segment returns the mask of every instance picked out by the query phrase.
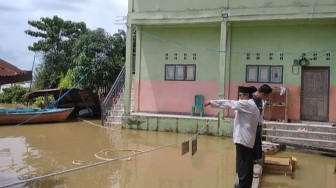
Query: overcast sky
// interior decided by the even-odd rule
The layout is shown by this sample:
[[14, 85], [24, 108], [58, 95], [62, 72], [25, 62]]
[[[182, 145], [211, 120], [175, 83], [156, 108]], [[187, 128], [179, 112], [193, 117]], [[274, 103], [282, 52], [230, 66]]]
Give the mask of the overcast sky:
[[28, 50], [28, 46], [39, 39], [25, 34], [23, 30], [34, 29], [28, 24], [28, 20], [40, 20], [41, 17], [47, 17], [51, 18], [56, 15], [64, 20], [67, 20], [75, 22], [85, 22], [87, 27], [93, 30], [97, 28], [102, 28], [111, 34], [115, 33], [120, 29], [126, 30], [125, 26], [121, 24], [116, 24], [116, 20], [120, 20], [123, 16], [127, 16], [128, 0], [0, 0], [0, 58], [14, 65], [23, 70], [31, 70], [35, 53]]

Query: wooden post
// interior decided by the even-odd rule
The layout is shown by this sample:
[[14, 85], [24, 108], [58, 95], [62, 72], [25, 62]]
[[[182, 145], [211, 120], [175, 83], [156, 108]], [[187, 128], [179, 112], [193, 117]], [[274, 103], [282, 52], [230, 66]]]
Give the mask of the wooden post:
[[44, 96], [44, 108], [46, 109], [48, 106], [48, 93], [46, 92]]
[[284, 120], [287, 124], [288, 120], [288, 100], [289, 92], [288, 94], [289, 90], [290, 89], [286, 88], [285, 93], [285, 120]]

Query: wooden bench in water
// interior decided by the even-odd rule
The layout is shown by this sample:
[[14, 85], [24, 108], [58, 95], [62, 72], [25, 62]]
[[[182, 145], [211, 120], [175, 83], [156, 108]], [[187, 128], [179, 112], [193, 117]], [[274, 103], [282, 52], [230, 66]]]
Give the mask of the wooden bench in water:
[[[262, 164], [254, 164], [254, 170], [253, 177], [252, 188], [257, 188], [260, 186], [261, 178], [263, 172], [268, 173], [280, 174], [289, 175], [293, 178], [293, 173], [295, 170], [296, 162], [296, 158], [292, 157], [282, 156], [269, 155], [275, 153], [281, 149], [285, 148], [285, 145], [269, 142], [263, 141], [262, 144], [262, 150], [265, 155], [264, 159]], [[236, 182], [237, 180], [238, 182], [238, 176], [237, 178]]]
[[[259, 187], [261, 181], [261, 177], [264, 169], [264, 165], [266, 164], [255, 164], [254, 167], [254, 173], [253, 177], [252, 188], [256, 188]], [[262, 144], [262, 150], [264, 154], [274, 153], [278, 151], [280, 149], [284, 148], [285, 146], [283, 145], [270, 142], [263, 141]]]
[[293, 178], [294, 172], [296, 168], [296, 157], [284, 156], [266, 155], [265, 158], [263, 166], [263, 171], [266, 173], [280, 174], [289, 175]]

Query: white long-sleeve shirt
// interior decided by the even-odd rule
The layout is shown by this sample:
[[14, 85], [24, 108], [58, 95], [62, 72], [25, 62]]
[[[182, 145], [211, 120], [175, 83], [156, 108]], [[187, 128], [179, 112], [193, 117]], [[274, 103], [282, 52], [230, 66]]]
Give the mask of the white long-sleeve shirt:
[[254, 142], [255, 142], [256, 132], [260, 112], [255, 103], [253, 99], [248, 99], [250, 100], [238, 100], [240, 101], [232, 100], [212, 100], [210, 101], [211, 107], [224, 108], [230, 108], [234, 110], [235, 110], [234, 126], [233, 133], [233, 139], [234, 143], [238, 143], [250, 148], [253, 148]]

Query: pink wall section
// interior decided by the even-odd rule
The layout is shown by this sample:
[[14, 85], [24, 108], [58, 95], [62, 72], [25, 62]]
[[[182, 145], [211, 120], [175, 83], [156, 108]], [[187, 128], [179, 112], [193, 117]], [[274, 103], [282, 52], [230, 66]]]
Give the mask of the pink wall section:
[[336, 86], [332, 86], [334, 87], [330, 87], [329, 94], [329, 122], [336, 122]]
[[[205, 101], [213, 99], [218, 99], [219, 87], [218, 82], [200, 82], [178, 81], [135, 81], [134, 111], [160, 113], [174, 113], [189, 114], [191, 110], [191, 107], [194, 103], [194, 95], [201, 94], [205, 96]], [[285, 85], [289, 89], [288, 96], [288, 119], [295, 120], [300, 120], [300, 93], [301, 85]], [[238, 86], [249, 86], [253, 85], [258, 88], [262, 84], [252, 83], [231, 83], [225, 83], [226, 98], [237, 100]], [[336, 91], [336, 87], [330, 87], [329, 108], [329, 122], [336, 122], [336, 100]], [[204, 109], [206, 115], [214, 115], [218, 110], [208, 107]], [[233, 111], [231, 110], [225, 112], [225, 116], [233, 116]], [[278, 87], [283, 86], [278, 84], [268, 84], [272, 87]]]
[[[288, 119], [299, 120], [300, 118], [300, 85], [286, 85], [289, 91], [288, 92]], [[226, 83], [226, 96], [229, 96], [230, 99], [237, 99], [238, 86], [252, 86], [252, 85], [258, 88], [263, 84], [259, 83], [229, 83], [231, 84]], [[279, 87], [283, 85], [275, 84], [269, 84], [272, 88], [275, 87]], [[230, 111], [229, 115], [232, 116], [233, 112]]]
[[[285, 85], [288, 89], [288, 119], [296, 120], [300, 120], [300, 114], [301, 98], [300, 94], [301, 90], [301, 85]], [[252, 85], [258, 88], [263, 84], [251, 83], [233, 83], [231, 82], [230, 84], [226, 83], [225, 85], [226, 91], [226, 97], [227, 95], [229, 99], [237, 99], [238, 86], [250, 86]], [[329, 96], [329, 122], [336, 122], [336, 116], [333, 114], [336, 114], [336, 98], [332, 96], [336, 96], [336, 87], [330, 87]], [[275, 84], [268, 84], [272, 87], [279, 87], [283, 85]], [[230, 112], [225, 114], [228, 116], [233, 116], [233, 111], [229, 111]]]
[[[219, 88], [218, 82], [202, 82], [180, 81], [135, 81], [134, 111], [147, 112], [155, 112], [173, 113], [190, 114], [191, 110], [191, 107], [194, 103], [194, 96], [197, 94], [201, 94], [205, 96], [205, 101], [218, 98], [218, 94]], [[205, 109], [205, 115], [212, 115], [218, 111], [207, 106]]]

